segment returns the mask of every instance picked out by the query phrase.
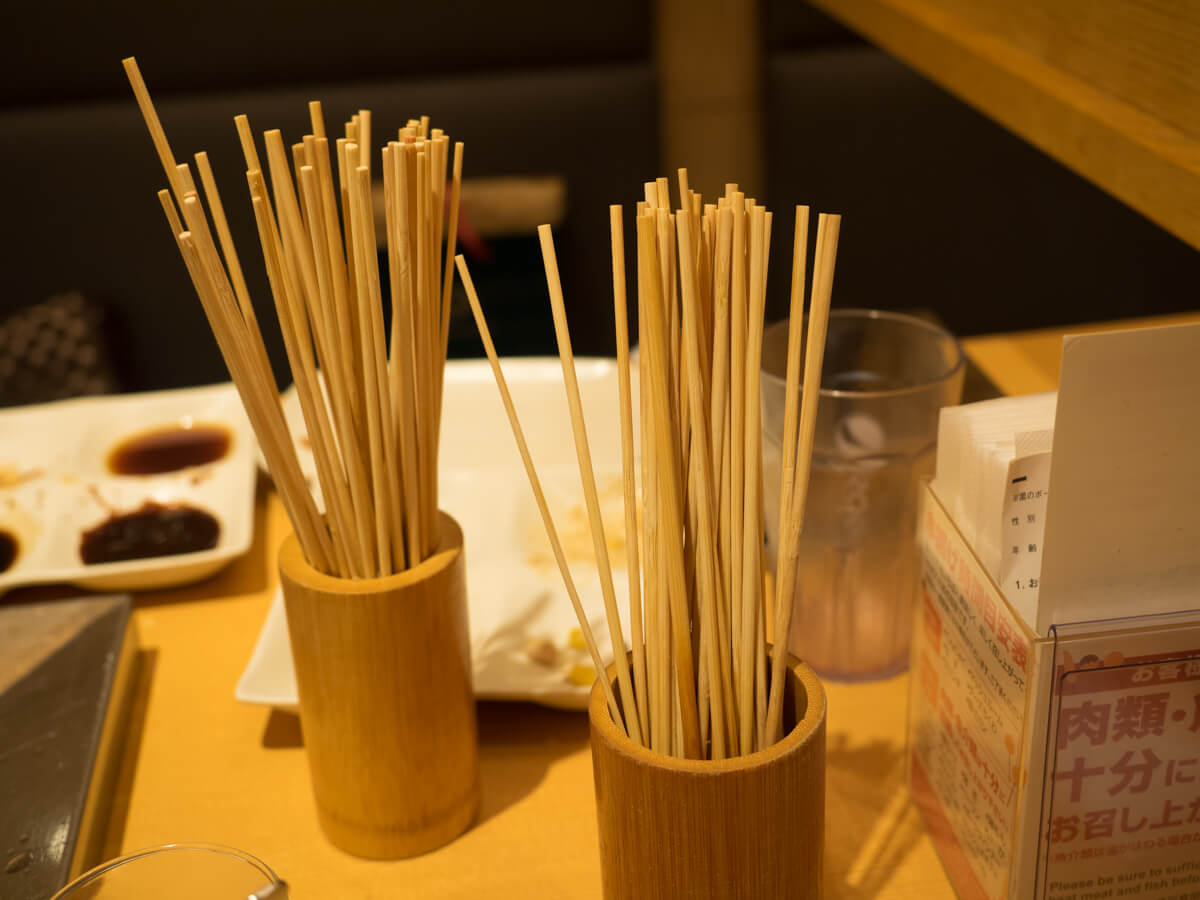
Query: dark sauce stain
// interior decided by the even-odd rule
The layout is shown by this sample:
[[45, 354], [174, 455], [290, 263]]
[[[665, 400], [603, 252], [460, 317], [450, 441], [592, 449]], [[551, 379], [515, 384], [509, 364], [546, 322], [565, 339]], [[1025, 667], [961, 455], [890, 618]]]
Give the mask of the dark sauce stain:
[[108, 454], [108, 468], [117, 475], [144, 475], [159, 474], [214, 462], [225, 456], [231, 446], [231, 433], [225, 426], [200, 424], [190, 427], [170, 426], [134, 435], [122, 441]]
[[6, 571], [12, 566], [16, 559], [19, 551], [19, 544], [15, 536], [5, 530], [0, 530], [0, 572]]
[[99, 525], [83, 533], [79, 552], [86, 565], [196, 552], [213, 548], [217, 544], [221, 525], [209, 512], [181, 504], [165, 505], [147, 501], [134, 512], [113, 515]]

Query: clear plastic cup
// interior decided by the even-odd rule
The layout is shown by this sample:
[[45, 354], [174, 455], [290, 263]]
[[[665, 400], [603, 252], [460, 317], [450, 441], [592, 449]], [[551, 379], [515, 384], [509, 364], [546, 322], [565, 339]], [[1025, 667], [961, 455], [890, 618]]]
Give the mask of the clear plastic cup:
[[[863, 680], [887, 677], [907, 668], [913, 604], [920, 582], [920, 561], [915, 539], [917, 497], [921, 478], [933, 474], [939, 408], [960, 402], [965, 361], [957, 340], [942, 328], [912, 316], [871, 310], [833, 310], [830, 316], [788, 648], [825, 678], [836, 680]], [[788, 322], [769, 325], [764, 334], [762, 386], [764, 499], [768, 558], [775, 572], [782, 434], [785, 404]]]
[[169, 844], [135, 852], [103, 864], [84, 874], [55, 894], [52, 900], [152, 900], [158, 898], [179, 900], [287, 900], [287, 887], [264, 862], [242, 851], [220, 845], [200, 844]]

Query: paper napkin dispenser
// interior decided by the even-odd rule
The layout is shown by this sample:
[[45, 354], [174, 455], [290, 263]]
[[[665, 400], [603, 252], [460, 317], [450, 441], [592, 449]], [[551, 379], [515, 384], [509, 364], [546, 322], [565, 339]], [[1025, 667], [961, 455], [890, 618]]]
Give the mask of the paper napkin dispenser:
[[[1032, 593], [1028, 575], [1001, 568], [1002, 591], [932, 491], [925, 490], [919, 528], [923, 554], [923, 598], [915, 627], [910, 702], [909, 762], [911, 790], [960, 898], [1068, 900], [1129, 896], [1153, 900], [1200, 896], [1200, 325], [1189, 325], [1066, 337], [1051, 451], [1043, 468], [1031, 468], [1005, 501], [1043, 503], [1044, 525]], [[1014, 545], [1000, 550], [1019, 556], [1031, 548]]]

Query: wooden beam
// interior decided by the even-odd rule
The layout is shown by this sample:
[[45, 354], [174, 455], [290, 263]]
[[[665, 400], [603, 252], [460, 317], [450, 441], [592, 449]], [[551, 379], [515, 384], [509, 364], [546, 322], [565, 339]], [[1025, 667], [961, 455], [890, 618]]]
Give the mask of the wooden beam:
[[1065, 0], [1053, 5], [1022, 0], [813, 0], [814, 4], [1015, 133], [1196, 248], [1200, 248], [1200, 70], [1200, 6], [1153, 0]]
[[710, 0], [658, 0], [655, 5], [656, 23], [656, 67], [658, 79], [663, 172], [674, 186], [677, 167], [688, 167], [691, 188], [701, 192], [707, 201], [721, 194], [727, 181], [737, 182], [748, 196], [764, 198], [765, 166], [763, 142], [763, 62], [759, 4]]

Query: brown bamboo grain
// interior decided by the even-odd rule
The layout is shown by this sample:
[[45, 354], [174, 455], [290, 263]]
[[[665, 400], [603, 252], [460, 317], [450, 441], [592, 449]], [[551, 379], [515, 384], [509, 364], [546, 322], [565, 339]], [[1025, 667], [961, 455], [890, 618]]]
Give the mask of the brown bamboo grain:
[[[443, 513], [435, 554], [412, 568], [382, 579], [334, 579], [310, 567], [291, 538], [281, 547], [279, 565], [298, 683], [301, 715], [319, 819], [329, 840], [348, 852], [370, 858], [391, 859], [424, 853], [453, 839], [469, 825], [478, 807], [480, 794], [474, 700], [467, 619], [465, 569], [461, 529]], [[384, 763], [365, 767], [362, 760], [379, 759], [381, 748], [394, 748]]]
[[608, 900], [679, 900], [698, 897], [720, 897], [725, 900], [777, 897], [816, 900], [822, 896], [822, 856], [824, 840], [825, 698], [819, 682], [809, 668], [793, 659], [788, 669], [790, 710], [796, 725], [784, 739], [759, 752], [722, 761], [674, 759], [636, 745], [612, 725], [599, 685], [593, 692], [589, 710], [604, 897]]

